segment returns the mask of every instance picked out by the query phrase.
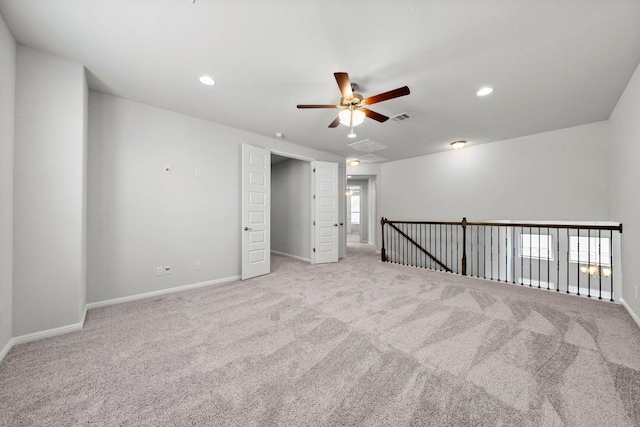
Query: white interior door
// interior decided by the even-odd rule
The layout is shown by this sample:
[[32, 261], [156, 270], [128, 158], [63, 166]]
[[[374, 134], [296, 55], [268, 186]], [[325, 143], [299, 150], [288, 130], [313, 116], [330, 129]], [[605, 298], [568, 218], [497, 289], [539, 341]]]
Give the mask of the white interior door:
[[243, 280], [270, 273], [270, 187], [271, 173], [270, 152], [266, 150], [249, 145], [243, 144], [242, 149], [242, 269], [241, 276]]
[[339, 226], [338, 191], [338, 163], [321, 162], [317, 161], [312, 166], [315, 171], [314, 175], [315, 203], [314, 215], [315, 219], [314, 234], [314, 263], [320, 263], [337, 262], [339, 253]]

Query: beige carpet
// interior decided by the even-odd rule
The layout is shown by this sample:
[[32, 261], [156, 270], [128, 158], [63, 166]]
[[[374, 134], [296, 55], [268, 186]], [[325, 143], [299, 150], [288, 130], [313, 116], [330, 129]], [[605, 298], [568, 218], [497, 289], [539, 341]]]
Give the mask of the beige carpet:
[[335, 265], [313, 265], [282, 257], [273, 257], [273, 274], [251, 280], [91, 310], [84, 331], [15, 347], [0, 366], [0, 424], [4, 426], [39, 425], [177, 425], [255, 426], [376, 425], [399, 426], [527, 425], [622, 426], [640, 425], [640, 331], [618, 305], [504, 284], [382, 263], [366, 244], [350, 246], [348, 258]]

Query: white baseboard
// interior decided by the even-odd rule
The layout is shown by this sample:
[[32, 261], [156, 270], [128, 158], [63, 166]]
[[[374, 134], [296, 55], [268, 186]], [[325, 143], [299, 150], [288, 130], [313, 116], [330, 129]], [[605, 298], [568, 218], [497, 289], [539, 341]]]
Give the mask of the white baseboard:
[[231, 282], [240, 280], [241, 276], [232, 276], [230, 277], [224, 278], [192, 284], [169, 288], [151, 292], [139, 294], [118, 298], [95, 302], [87, 304], [87, 310], [132, 301], [154, 297], [188, 290]]
[[72, 324], [46, 330], [23, 335], [19, 336], [13, 338], [13, 345], [17, 345], [55, 336], [78, 331], [83, 329], [84, 322], [80, 322], [78, 323]]
[[88, 312], [87, 304], [85, 304], [85, 305], [81, 319], [80, 324], [81, 322], [82, 326], [83, 328], [86, 320], [87, 310]]
[[294, 255], [281, 252], [273, 250], [271, 250], [271, 253], [282, 256], [288, 257], [302, 261], [311, 263], [311, 260], [308, 258], [306, 258]]
[[619, 298], [622, 305], [627, 311], [638, 327], [640, 328], [640, 319], [633, 311], [627, 303], [623, 298]]
[[79, 323], [72, 324], [60, 327], [23, 335], [11, 338], [0, 352], [0, 363], [5, 357], [13, 346], [55, 336], [78, 331], [83, 329], [88, 310], [95, 308], [162, 295], [193, 289], [235, 281], [240, 279], [240, 275], [231, 277], [170, 288], [152, 292], [125, 297], [102, 301], [86, 304]]
[[11, 338], [0, 352], [0, 364], [6, 356], [14, 345], [14, 340], [15, 339]]

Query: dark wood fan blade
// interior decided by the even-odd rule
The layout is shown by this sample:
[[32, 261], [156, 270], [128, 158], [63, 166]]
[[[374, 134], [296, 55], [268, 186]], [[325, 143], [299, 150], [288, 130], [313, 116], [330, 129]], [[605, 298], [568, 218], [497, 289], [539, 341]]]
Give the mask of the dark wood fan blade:
[[365, 99], [366, 105], [370, 105], [406, 95], [410, 94], [410, 89], [406, 86], [400, 88], [383, 93]]
[[342, 72], [335, 72], [334, 75], [341, 92], [343, 98], [347, 100], [353, 99], [353, 93], [351, 87], [351, 83], [349, 78], [348, 73]]
[[305, 109], [324, 108], [338, 108], [338, 106], [336, 105], [297, 105], [297, 108], [300, 109]]
[[340, 124], [340, 120], [339, 116], [327, 127], [332, 128], [334, 128], [338, 126]]
[[386, 116], [373, 111], [365, 108], [363, 110], [366, 116], [381, 123], [386, 121], [390, 118]]

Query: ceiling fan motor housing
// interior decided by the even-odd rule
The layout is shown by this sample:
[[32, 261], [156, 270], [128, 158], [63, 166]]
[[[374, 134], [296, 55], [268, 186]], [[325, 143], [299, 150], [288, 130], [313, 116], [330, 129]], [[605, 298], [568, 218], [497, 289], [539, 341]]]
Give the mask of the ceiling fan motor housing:
[[355, 93], [353, 93], [353, 98], [348, 100], [343, 97], [341, 101], [340, 105], [347, 107], [352, 106], [359, 107], [363, 106], [364, 98], [361, 94]]

